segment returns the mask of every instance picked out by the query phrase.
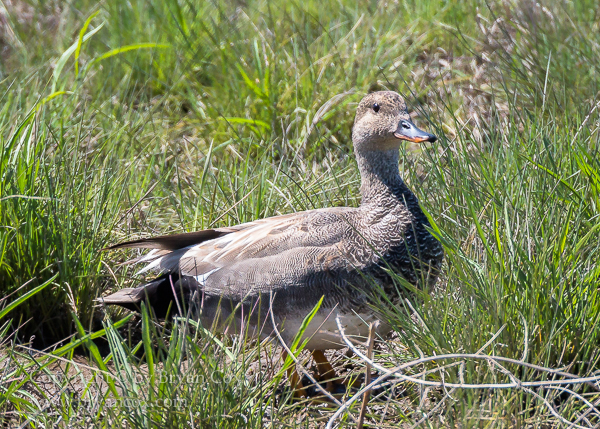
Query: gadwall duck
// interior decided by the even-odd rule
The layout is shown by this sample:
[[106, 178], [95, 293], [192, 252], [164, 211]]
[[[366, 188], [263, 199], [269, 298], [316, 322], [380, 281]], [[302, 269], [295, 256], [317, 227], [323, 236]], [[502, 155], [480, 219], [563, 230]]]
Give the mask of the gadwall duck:
[[186, 312], [200, 319], [205, 326], [232, 333], [250, 329], [261, 336], [272, 335], [274, 321], [283, 340], [290, 345], [306, 316], [324, 296], [322, 304], [303, 335], [308, 341], [305, 348], [311, 350], [319, 368], [330, 374], [332, 370], [322, 351], [344, 347], [335, 319], [339, 316], [348, 336], [366, 337], [370, 322], [379, 321], [377, 332], [384, 336], [391, 328], [370, 306], [377, 284], [395, 303], [399, 298], [389, 273], [391, 268], [412, 284], [435, 282], [443, 259], [442, 245], [427, 231], [430, 225], [415, 196], [406, 185], [399, 174], [399, 148], [402, 142], [435, 142], [436, 137], [417, 128], [411, 121], [403, 98], [393, 91], [368, 93], [359, 103], [352, 132], [352, 139], [361, 177], [361, 203], [359, 207], [333, 207], [277, 216], [229, 227], [137, 240], [114, 245], [108, 249], [149, 248], [154, 250], [135, 261], [149, 264], [141, 271], [155, 269], [163, 272], [161, 276], [137, 288], [127, 288], [103, 298], [104, 303], [118, 305], [134, 310], [146, 299], [157, 317], [165, 317], [168, 312]]

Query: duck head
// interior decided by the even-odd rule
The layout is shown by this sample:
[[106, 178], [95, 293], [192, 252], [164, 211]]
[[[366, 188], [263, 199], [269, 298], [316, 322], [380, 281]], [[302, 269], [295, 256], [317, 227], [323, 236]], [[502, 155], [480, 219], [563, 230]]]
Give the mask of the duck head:
[[399, 148], [402, 141], [407, 141], [419, 143], [424, 142], [433, 142], [437, 140], [436, 136], [421, 130], [413, 124], [408, 113], [404, 99], [398, 93], [391, 91], [381, 91], [368, 94], [361, 101], [358, 106], [352, 133], [352, 138], [355, 150], [360, 152], [369, 151], [385, 151]]

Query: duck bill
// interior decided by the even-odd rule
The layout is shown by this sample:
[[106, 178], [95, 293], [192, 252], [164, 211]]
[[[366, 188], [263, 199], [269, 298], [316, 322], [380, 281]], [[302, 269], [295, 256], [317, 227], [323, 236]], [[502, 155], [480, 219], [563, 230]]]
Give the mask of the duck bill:
[[434, 135], [421, 130], [417, 127], [410, 121], [402, 121], [393, 135], [398, 139], [416, 143], [431, 142], [435, 142], [438, 138]]

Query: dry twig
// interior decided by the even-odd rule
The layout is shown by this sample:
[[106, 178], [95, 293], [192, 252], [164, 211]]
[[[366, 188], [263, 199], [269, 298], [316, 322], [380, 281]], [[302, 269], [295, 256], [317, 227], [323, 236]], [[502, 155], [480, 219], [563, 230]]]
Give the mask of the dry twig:
[[[390, 377], [394, 377], [420, 385], [453, 389], [446, 394], [451, 394], [457, 388], [470, 389], [506, 389], [515, 388], [531, 394], [542, 401], [552, 414], [562, 422], [572, 427], [583, 429], [592, 429], [586, 426], [581, 426], [567, 420], [556, 411], [548, 401], [531, 388], [536, 387], [560, 390], [567, 393], [574, 392], [561, 386], [563, 385], [578, 384], [586, 384], [592, 386], [596, 391], [600, 390], [596, 383], [600, 382], [600, 376], [582, 377], [561, 371], [532, 364], [518, 360], [499, 356], [459, 353], [425, 357], [408, 362], [390, 369], [384, 367], [376, 363], [369, 357], [360, 352], [345, 334], [340, 319], [336, 316], [336, 321], [341, 337], [348, 347], [360, 358], [365, 362], [383, 373], [377, 380], [369, 383], [341, 406], [331, 417], [326, 427], [328, 429], [332, 429], [335, 420], [366, 392], [381, 384]], [[461, 377], [461, 383], [451, 383], [422, 380], [400, 372], [417, 365], [432, 361], [441, 361], [450, 359], [472, 359], [485, 360], [497, 367], [510, 378], [511, 383], [491, 383], [473, 384], [463, 383]], [[510, 363], [550, 374], [563, 376], [567, 379], [540, 381], [521, 381], [509, 371], [499, 364], [501, 362]], [[600, 411], [590, 402], [584, 399], [585, 404], [590, 412], [594, 412], [600, 417]], [[580, 395], [575, 394], [578, 399], [583, 399]]]
[[[367, 390], [364, 394], [363, 401], [357, 425], [357, 429], [362, 429], [365, 416], [369, 400], [370, 390]], [[367, 356], [372, 360], [374, 343], [375, 331], [376, 324], [372, 322], [369, 326], [369, 330], [368, 345]], [[371, 383], [371, 366], [369, 362], [367, 362], [365, 372], [365, 384], [368, 385]]]

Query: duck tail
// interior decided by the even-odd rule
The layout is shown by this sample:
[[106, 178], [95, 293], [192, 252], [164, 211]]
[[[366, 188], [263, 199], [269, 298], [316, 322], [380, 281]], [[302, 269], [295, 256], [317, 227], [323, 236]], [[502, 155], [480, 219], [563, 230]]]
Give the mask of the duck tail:
[[194, 277], [186, 276], [180, 276], [176, 273], [168, 273], [136, 288], [125, 288], [107, 296], [96, 299], [100, 304], [107, 305], [117, 305], [133, 311], [139, 312], [143, 301], [152, 309], [156, 317], [161, 319], [174, 314], [181, 312], [185, 314], [185, 309], [188, 308], [191, 299], [195, 292], [200, 290], [200, 285]]

